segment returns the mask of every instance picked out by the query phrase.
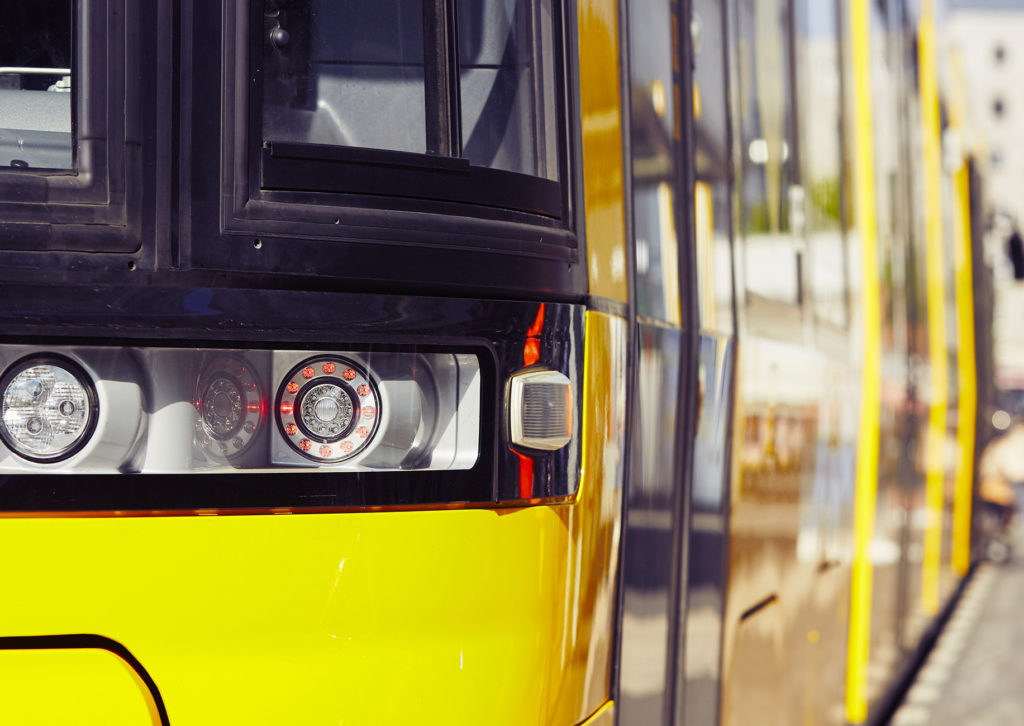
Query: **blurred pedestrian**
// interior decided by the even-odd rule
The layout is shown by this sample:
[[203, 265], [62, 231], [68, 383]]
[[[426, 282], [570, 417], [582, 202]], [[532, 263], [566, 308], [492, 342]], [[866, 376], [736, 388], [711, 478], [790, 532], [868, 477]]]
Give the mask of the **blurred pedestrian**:
[[1015, 280], [1024, 280], [1024, 240], [1017, 229], [1014, 229], [1007, 242], [1007, 252], [1013, 267], [1013, 272]]

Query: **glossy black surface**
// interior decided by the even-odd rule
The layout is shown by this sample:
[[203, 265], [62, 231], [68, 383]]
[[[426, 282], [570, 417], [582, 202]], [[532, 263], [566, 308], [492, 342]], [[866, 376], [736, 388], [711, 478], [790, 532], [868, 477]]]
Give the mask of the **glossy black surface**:
[[684, 482], [678, 471], [679, 427], [681, 423], [680, 369], [684, 338], [681, 330], [639, 325], [640, 348], [637, 389], [637, 409], [631, 434], [631, 469], [627, 485], [622, 584], [624, 590], [622, 602], [620, 695], [617, 705], [620, 724], [663, 723], [672, 694], [672, 664], [676, 656], [672, 640], [676, 615], [673, 594], [680, 562], [677, 550], [682, 525], [679, 510]]
[[[525, 366], [524, 349], [530, 328], [537, 326], [540, 303], [269, 290], [151, 286], [135, 287], [5, 285], [0, 292], [0, 325], [6, 342], [113, 345], [208, 345], [373, 350], [406, 349], [476, 352], [482, 363], [483, 395], [481, 455], [472, 470], [451, 472], [315, 473], [302, 475], [116, 476], [11, 475], [0, 478], [0, 510], [72, 510], [378, 506], [520, 499], [520, 459], [508, 446], [504, 395], [507, 376]], [[546, 303], [537, 336], [538, 364], [565, 373], [575, 382], [582, 371], [582, 307]], [[578, 484], [578, 422], [575, 441], [558, 452], [535, 455], [532, 498], [570, 495]]]

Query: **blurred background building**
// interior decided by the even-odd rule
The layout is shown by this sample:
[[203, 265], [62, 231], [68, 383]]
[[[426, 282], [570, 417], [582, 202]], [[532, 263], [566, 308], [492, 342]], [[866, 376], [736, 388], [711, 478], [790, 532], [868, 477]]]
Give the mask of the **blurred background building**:
[[1001, 404], [1015, 414], [1024, 416], [1024, 283], [1015, 280], [1006, 250], [1007, 240], [1015, 229], [1020, 230], [1024, 222], [1024, 84], [1024, 0], [947, 0], [943, 27], [950, 61], [945, 82], [951, 94], [963, 94], [972, 136], [968, 139], [947, 139], [947, 143], [966, 143], [972, 149], [986, 183], [985, 198], [986, 260], [993, 272], [995, 297], [993, 315], [995, 381]]

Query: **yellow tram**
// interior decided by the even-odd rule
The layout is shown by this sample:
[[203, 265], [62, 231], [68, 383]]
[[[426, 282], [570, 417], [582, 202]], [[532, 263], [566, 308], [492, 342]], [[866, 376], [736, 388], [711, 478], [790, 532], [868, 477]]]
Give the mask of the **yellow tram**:
[[975, 332], [972, 176], [966, 156], [943, 167], [939, 140], [964, 124], [954, 103], [940, 129], [932, 8], [897, 0], [345, 0], [40, 0], [6, 11], [0, 35], [0, 723], [145, 724], [633, 724], [860, 723], [879, 719], [969, 565], [976, 409], [986, 331]]

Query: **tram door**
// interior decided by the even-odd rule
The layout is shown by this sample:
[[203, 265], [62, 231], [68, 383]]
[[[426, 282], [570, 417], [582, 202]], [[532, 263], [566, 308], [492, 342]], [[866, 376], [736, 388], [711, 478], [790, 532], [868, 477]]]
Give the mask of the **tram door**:
[[693, 0], [691, 23], [694, 92], [692, 158], [694, 174], [693, 209], [696, 309], [699, 326], [696, 379], [700, 400], [694, 430], [685, 576], [680, 613], [681, 644], [677, 657], [675, 721], [692, 726], [712, 726], [719, 723], [722, 641], [728, 556], [730, 456], [729, 440], [735, 348], [735, 325], [733, 307], [732, 227], [730, 214], [728, 80], [724, 4], [717, 0]]
[[677, 623], [679, 575], [682, 563], [684, 472], [683, 442], [686, 429], [686, 406], [691, 308], [681, 277], [684, 230], [679, 211], [683, 202], [680, 144], [682, 124], [678, 84], [678, 28], [687, 26], [680, 16], [680, 3], [673, 0], [636, 0], [629, 3], [628, 40], [631, 194], [635, 310], [634, 347], [634, 399], [623, 545], [618, 710], [619, 724], [662, 724], [670, 722]]
[[[725, 58], [722, 46], [722, 11], [717, 0], [696, 2], [692, 22], [689, 4], [671, 0], [637, 0], [629, 4], [628, 26], [631, 192], [635, 318], [634, 375], [635, 400], [625, 512], [618, 706], [620, 724], [716, 723], [717, 713], [726, 533], [727, 432], [732, 374], [732, 270], [728, 209]], [[697, 60], [697, 83], [709, 86], [706, 97], [690, 76], [688, 58]], [[694, 55], [701, 47], [704, 23], [708, 34], [704, 56]], [[690, 188], [688, 176], [696, 168], [696, 190]], [[692, 110], [688, 90], [693, 87]]]

